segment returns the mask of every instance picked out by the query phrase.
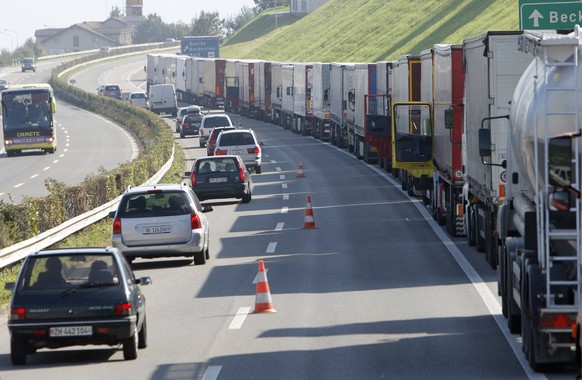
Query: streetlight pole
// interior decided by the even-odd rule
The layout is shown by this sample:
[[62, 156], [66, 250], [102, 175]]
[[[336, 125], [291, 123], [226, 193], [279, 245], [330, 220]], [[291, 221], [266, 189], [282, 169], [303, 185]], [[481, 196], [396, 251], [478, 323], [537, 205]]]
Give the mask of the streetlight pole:
[[16, 50], [19, 46], [18, 33], [14, 30], [9, 29], [5, 28], [4, 27], [3, 31], [11, 32], [15, 34], [16, 38]]

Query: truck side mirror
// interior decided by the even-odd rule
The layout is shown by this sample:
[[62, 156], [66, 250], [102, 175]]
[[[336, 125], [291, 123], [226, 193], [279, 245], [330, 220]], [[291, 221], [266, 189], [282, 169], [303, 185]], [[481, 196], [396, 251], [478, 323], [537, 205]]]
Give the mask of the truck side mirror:
[[453, 129], [454, 123], [454, 110], [451, 108], [449, 108], [444, 111], [445, 129]]
[[490, 157], [491, 155], [491, 136], [490, 129], [482, 128], [480, 129], [479, 130], [479, 153], [481, 157]]

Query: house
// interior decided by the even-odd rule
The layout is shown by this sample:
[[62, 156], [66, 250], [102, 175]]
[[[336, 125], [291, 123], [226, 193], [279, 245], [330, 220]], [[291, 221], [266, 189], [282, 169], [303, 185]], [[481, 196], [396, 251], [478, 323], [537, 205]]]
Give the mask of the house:
[[103, 47], [111, 47], [132, 44], [132, 30], [131, 26], [121, 19], [113, 17], [101, 22], [88, 22], [78, 23], [66, 28], [56, 28], [35, 30], [35, 36], [36, 40], [44, 49], [49, 54], [60, 54], [68, 52], [73, 52], [96, 49]]
[[298, 16], [303, 16], [309, 14], [322, 5], [328, 1], [326, 0], [290, 0], [290, 14]]

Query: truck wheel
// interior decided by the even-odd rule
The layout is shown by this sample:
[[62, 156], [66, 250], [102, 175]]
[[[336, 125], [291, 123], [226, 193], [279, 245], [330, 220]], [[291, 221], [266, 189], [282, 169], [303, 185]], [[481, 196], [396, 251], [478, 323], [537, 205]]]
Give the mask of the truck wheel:
[[475, 222], [474, 226], [475, 242], [475, 247], [478, 252], [485, 252], [485, 240], [481, 233], [485, 228], [484, 223], [485, 221], [481, 218], [480, 214], [480, 210], [484, 209], [482, 205], [476, 205], [474, 214], [475, 216], [474, 218]]

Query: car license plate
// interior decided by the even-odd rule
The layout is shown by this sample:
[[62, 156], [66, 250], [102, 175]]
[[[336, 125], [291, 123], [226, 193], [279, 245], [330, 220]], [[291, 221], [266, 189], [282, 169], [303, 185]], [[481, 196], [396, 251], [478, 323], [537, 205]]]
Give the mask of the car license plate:
[[152, 227], [144, 227], [143, 230], [143, 234], [159, 234], [170, 233], [171, 231], [171, 227], [169, 226], [154, 226]]
[[236, 155], [240, 155], [246, 153], [244, 152], [246, 151], [238, 149], [240, 150], [232, 150], [231, 149], [230, 154]]
[[78, 336], [88, 336], [92, 335], [92, 326], [71, 326], [69, 327], [51, 327], [49, 331], [50, 337], [57, 337]]
[[221, 177], [217, 178], [209, 178], [209, 182], [212, 183], [216, 183], [227, 182], [227, 178], [225, 177]]

